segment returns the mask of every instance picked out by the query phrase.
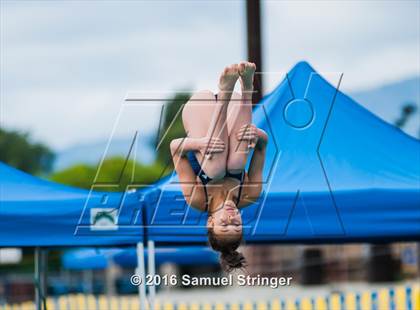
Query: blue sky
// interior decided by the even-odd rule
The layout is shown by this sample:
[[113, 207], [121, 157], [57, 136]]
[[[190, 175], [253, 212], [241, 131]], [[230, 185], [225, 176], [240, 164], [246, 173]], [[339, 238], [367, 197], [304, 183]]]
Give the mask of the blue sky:
[[[207, 89], [216, 90], [218, 74], [224, 66], [246, 58], [245, 23], [244, 1], [137, 1], [1, 1], [1, 125], [29, 131], [34, 139], [43, 141], [57, 150], [76, 144], [107, 138], [111, 133], [124, 99], [128, 92], [163, 92], [167, 94], [184, 89], [192, 90]], [[363, 89], [413, 76], [419, 73], [420, 35], [419, 1], [349, 1], [345, 2], [265, 1], [262, 8], [265, 71], [267, 91], [274, 87], [295, 63], [305, 58], [320, 72], [344, 72], [342, 90], [347, 91]], [[126, 113], [116, 134], [122, 136], [134, 127], [150, 133], [158, 123], [157, 108], [144, 109], [140, 112]]]

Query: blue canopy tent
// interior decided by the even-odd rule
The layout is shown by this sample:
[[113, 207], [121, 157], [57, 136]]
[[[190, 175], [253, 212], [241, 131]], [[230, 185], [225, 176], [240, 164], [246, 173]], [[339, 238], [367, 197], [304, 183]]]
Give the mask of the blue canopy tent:
[[[131, 192], [117, 193], [90, 191], [73, 188], [40, 179], [0, 163], [0, 247], [23, 247], [30, 246], [35, 247], [35, 275], [36, 301], [37, 309], [45, 308], [46, 272], [46, 253], [39, 247], [64, 246], [103, 246], [133, 244], [143, 247], [143, 233], [141, 215], [141, 193]], [[133, 222], [132, 217], [137, 212], [139, 220]], [[142, 304], [144, 304], [145, 289], [142, 289]], [[144, 267], [144, 260], [139, 259], [139, 263]]]
[[[132, 223], [132, 214], [137, 210], [142, 209], [139, 200], [140, 193], [132, 192], [118, 193], [89, 191], [65, 186], [37, 178], [0, 163], [0, 246], [15, 246], [19, 247], [28, 246], [102, 246], [134, 244], [143, 240], [143, 232], [141, 218], [137, 223]], [[117, 225], [101, 226], [94, 223], [101, 215], [105, 219], [114, 217]]]
[[109, 266], [109, 262], [115, 254], [124, 251], [124, 249], [116, 248], [83, 248], [81, 249], [73, 249], [65, 251], [61, 257], [61, 264], [64, 269], [75, 270], [100, 270], [105, 269]]
[[[156, 248], [155, 253], [155, 261], [158, 266], [165, 263], [173, 263], [179, 265], [215, 265], [219, 264], [218, 255], [211, 248], [200, 246], [189, 246], [180, 248], [168, 247], [164, 247]], [[137, 254], [135, 249], [131, 248], [121, 252], [117, 253], [113, 256], [113, 261], [121, 266], [128, 267], [133, 267], [137, 266], [136, 259], [137, 261]], [[145, 253], [145, 257], [147, 258], [147, 253]]]
[[[341, 75], [335, 75], [338, 85], [332, 85], [325, 80], [305, 62], [299, 62], [288, 74], [276, 89], [258, 104], [253, 113], [253, 122], [268, 133], [269, 137], [263, 183], [264, 189], [258, 202], [242, 210], [244, 237], [247, 242], [282, 242], [327, 243], [387, 240], [420, 240], [420, 142], [383, 121], [338, 90]], [[183, 198], [177, 176], [173, 174], [162, 181], [146, 195], [147, 238], [161, 244], [181, 244], [206, 242], [206, 214], [200, 213], [188, 206]]]
[[[108, 248], [104, 249], [86, 248], [81, 249], [74, 249], [66, 251], [61, 258], [62, 268], [74, 270], [99, 269], [103, 269], [107, 268], [111, 260], [116, 264], [122, 267], [134, 268], [137, 267], [137, 252], [135, 248]], [[166, 263], [173, 263], [179, 265], [214, 265], [218, 264], [218, 255], [214, 251], [207, 247], [199, 246], [189, 246], [181, 248], [165, 247], [155, 248], [155, 262], [157, 266]], [[146, 261], [148, 257], [148, 252], [144, 252]]]

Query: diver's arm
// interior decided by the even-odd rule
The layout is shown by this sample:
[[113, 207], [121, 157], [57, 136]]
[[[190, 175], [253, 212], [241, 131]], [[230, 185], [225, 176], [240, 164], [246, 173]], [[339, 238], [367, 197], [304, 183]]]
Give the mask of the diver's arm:
[[255, 146], [253, 154], [251, 160], [247, 176], [246, 183], [244, 187], [244, 205], [247, 205], [257, 200], [258, 199], [262, 189], [262, 183], [263, 169], [265, 161], [266, 153], [266, 146], [268, 142], [268, 137], [266, 133], [261, 129], [257, 129], [258, 140]]
[[170, 144], [170, 148], [172, 156], [184, 156], [190, 151], [197, 151], [199, 148], [199, 139], [184, 137], [186, 138], [180, 138], [172, 140]]
[[190, 164], [188, 158], [184, 155], [189, 151], [196, 151], [198, 146], [197, 139], [187, 138], [181, 138], [170, 141], [170, 148], [175, 169], [178, 175], [182, 191], [187, 204], [201, 211], [205, 211], [206, 199], [204, 189], [201, 183], [197, 182], [197, 178]]
[[173, 157], [176, 155], [180, 156], [184, 156], [190, 151], [199, 151], [203, 155], [210, 155], [214, 153], [219, 153], [224, 151], [225, 147], [225, 143], [220, 138], [212, 137], [192, 138], [186, 137], [184, 138], [180, 138], [172, 140], [170, 146], [171, 152]]
[[248, 172], [248, 177], [250, 182], [257, 182], [262, 183], [262, 173], [265, 161], [266, 150], [266, 146], [268, 141], [268, 137], [266, 133], [261, 129], [257, 129], [258, 140], [255, 147]]

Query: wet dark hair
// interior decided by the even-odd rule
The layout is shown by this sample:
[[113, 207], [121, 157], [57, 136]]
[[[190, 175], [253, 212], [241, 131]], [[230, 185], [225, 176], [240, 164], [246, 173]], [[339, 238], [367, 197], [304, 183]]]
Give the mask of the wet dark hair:
[[216, 236], [212, 228], [208, 228], [208, 239], [211, 246], [213, 250], [221, 252], [220, 258], [220, 262], [221, 266], [224, 271], [229, 273], [237, 269], [242, 269], [247, 266], [245, 258], [242, 253], [236, 251], [242, 241], [242, 235], [236, 240], [222, 240]]

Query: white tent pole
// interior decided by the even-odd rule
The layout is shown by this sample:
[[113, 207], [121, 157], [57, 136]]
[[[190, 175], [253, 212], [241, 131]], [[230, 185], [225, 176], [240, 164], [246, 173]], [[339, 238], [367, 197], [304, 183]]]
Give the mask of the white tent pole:
[[148, 287], [149, 291], [149, 298], [150, 310], [154, 310], [155, 306], [155, 298], [156, 292], [154, 279], [155, 273], [155, 246], [154, 241], [150, 240], [149, 239], [147, 244], [148, 252], [148, 274], [152, 279], [152, 285]]
[[147, 300], [146, 299], [146, 287], [145, 280], [146, 282], [145, 271], [145, 264], [144, 251], [144, 247], [143, 242], [139, 242], [138, 244], [137, 242], [137, 266], [136, 273], [139, 278], [141, 281], [138, 288], [139, 291], [140, 309], [146, 309]]

